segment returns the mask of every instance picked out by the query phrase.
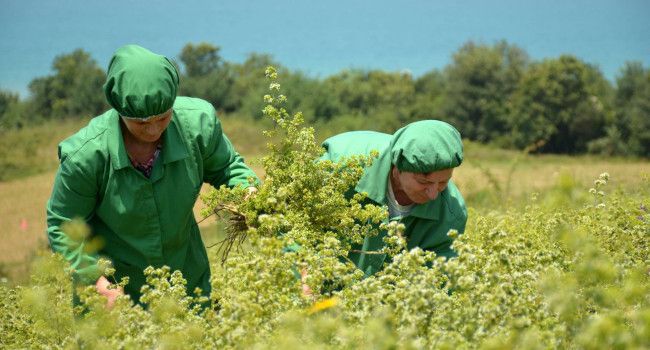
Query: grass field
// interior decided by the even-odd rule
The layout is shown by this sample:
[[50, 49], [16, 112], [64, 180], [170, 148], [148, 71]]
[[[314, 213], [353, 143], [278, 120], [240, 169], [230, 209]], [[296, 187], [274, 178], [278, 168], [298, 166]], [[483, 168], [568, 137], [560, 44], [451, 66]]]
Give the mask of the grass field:
[[[462, 166], [455, 170], [454, 179], [466, 199], [468, 206], [480, 211], [486, 211], [522, 205], [531, 194], [556, 190], [561, 187], [588, 188], [601, 172], [607, 172], [611, 175], [610, 188], [620, 187], [633, 190], [650, 172], [650, 163], [646, 160], [615, 159], [584, 156], [527, 155], [519, 152], [497, 149], [473, 143], [466, 143], [465, 161]], [[0, 234], [2, 241], [0, 248], [0, 277], [4, 275], [16, 282], [23, 281], [28, 274], [29, 261], [39, 249], [46, 248], [45, 225], [45, 204], [49, 196], [57, 164], [56, 144], [84, 124], [79, 121], [69, 121], [58, 124], [49, 124], [7, 135], [0, 142], [0, 166], [11, 165], [2, 173], [12, 180], [0, 181]], [[257, 161], [263, 153], [266, 139], [250, 119], [224, 118], [224, 129], [241, 154], [252, 164], [254, 170], [262, 177], [263, 173]], [[219, 230], [215, 227], [215, 217], [201, 223], [206, 246], [216, 242]], [[200, 201], [194, 206], [197, 216], [202, 205]], [[203, 191], [208, 190], [208, 186], [204, 186]]]

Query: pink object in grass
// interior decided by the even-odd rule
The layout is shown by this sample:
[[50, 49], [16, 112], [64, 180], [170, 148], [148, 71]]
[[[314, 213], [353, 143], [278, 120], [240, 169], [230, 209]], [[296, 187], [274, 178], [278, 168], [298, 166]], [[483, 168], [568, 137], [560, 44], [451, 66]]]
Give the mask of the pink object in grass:
[[24, 217], [20, 222], [19, 227], [21, 231], [26, 231], [28, 228], [28, 223], [26, 219]]

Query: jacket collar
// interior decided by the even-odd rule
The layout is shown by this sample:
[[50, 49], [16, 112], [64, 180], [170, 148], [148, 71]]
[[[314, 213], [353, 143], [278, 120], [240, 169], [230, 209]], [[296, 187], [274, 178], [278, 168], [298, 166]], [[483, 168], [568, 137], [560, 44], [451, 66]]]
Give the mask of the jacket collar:
[[[355, 189], [359, 193], [363, 192], [367, 193], [369, 199], [380, 205], [387, 205], [386, 191], [389, 173], [391, 168], [390, 147], [389, 147], [379, 153], [378, 158], [374, 159], [370, 167], [366, 168]], [[409, 216], [432, 220], [439, 220], [442, 207], [442, 202], [446, 194], [446, 189], [434, 200], [423, 204], [419, 204], [414, 207]]]
[[[131, 166], [131, 162], [129, 158], [124, 145], [118, 112], [113, 109], [108, 116], [108, 126], [107, 130], [108, 142], [108, 149], [111, 159], [112, 166], [116, 170], [122, 169]], [[188, 151], [181, 133], [182, 131], [175, 111], [169, 125], [162, 135], [163, 141], [163, 145], [162, 158], [165, 164], [189, 157]]]

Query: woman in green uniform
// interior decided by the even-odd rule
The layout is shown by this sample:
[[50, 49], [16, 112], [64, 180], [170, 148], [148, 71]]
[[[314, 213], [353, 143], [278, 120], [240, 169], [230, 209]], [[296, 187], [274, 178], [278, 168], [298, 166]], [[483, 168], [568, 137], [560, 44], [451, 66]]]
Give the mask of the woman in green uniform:
[[[378, 158], [366, 169], [354, 190], [359, 193], [366, 192], [369, 200], [378, 205], [388, 207], [390, 220], [398, 220], [406, 226], [405, 233], [408, 249], [418, 247], [424, 250], [432, 250], [439, 256], [451, 257], [456, 255], [451, 247], [452, 239], [446, 234], [452, 229], [463, 232], [467, 221], [467, 212], [463, 197], [451, 179], [454, 168], [460, 165], [463, 159], [463, 147], [459, 132], [452, 126], [445, 122], [434, 120], [424, 120], [409, 124], [392, 135], [370, 131], [353, 131], [334, 136], [324, 141], [323, 146], [327, 151], [322, 158], [336, 162], [342, 158], [357, 155], [368, 155], [374, 150], [379, 152]], [[350, 258], [368, 277], [382, 268], [386, 256], [378, 254], [351, 253]], [[380, 250], [384, 245], [385, 232], [379, 235], [366, 238], [362, 246], [355, 247], [362, 252]]]
[[[244, 186], [254, 193], [257, 177], [246, 165], [223, 132], [212, 105], [200, 99], [176, 96], [179, 84], [179, 75], [174, 65], [166, 58], [134, 44], [117, 49], [109, 65], [104, 91], [106, 98], [112, 109], [96, 117], [85, 127], [58, 145], [60, 164], [47, 207], [47, 233], [51, 248], [65, 257], [70, 263], [77, 283], [96, 285], [98, 292], [106, 296], [110, 305], [117, 295], [125, 293], [138, 303], [144, 279], [143, 270], [149, 266], [160, 267], [165, 265], [182, 272], [187, 281], [188, 293], [199, 287], [206, 293], [210, 292], [210, 272], [206, 251], [192, 210], [203, 182], [216, 186]], [[100, 236], [104, 243], [97, 255], [84, 253], [85, 242], [74, 242], [61, 229], [61, 225], [76, 217], [83, 218], [90, 226], [92, 235]], [[124, 291], [106, 288], [110, 284], [96, 264], [101, 256], [109, 258], [114, 265], [116, 280], [128, 275], [130, 281]]]

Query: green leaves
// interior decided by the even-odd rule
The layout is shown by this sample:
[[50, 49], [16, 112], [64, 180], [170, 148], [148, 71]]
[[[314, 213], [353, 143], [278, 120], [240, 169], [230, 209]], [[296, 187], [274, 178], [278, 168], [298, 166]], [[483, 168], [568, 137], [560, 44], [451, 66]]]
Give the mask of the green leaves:
[[588, 142], [605, 135], [604, 126], [610, 111], [603, 108], [603, 105], [609, 105], [609, 90], [602, 87], [608, 85], [601, 73], [594, 67], [587, 64], [572, 56], [565, 55], [555, 59], [549, 59], [531, 66], [521, 80], [519, 89], [514, 93], [512, 100], [512, 116], [509, 121], [513, 135], [512, 142], [520, 149], [542, 140], [543, 144], [538, 150], [543, 152], [562, 153], [580, 153], [586, 151]]
[[[289, 114], [284, 106], [276, 70], [269, 68], [266, 75], [270, 80], [265, 114], [275, 125], [268, 133], [268, 153], [261, 161], [267, 177], [256, 194], [245, 200], [245, 188], [221, 188], [203, 197], [209, 212], [224, 204], [243, 217], [246, 225], [232, 227], [235, 233], [245, 233], [246, 243], [220, 265], [217, 249], [209, 249], [213, 279], [210, 306], [206, 306], [207, 296], [187, 296], [184, 277], [166, 267], [146, 270], [147, 283], [141, 294], [146, 307], [132, 304], [128, 297], [119, 298], [112, 309], [105, 309], [105, 299], [91, 286], [76, 291], [83, 303], [73, 314], [71, 278], [60, 257], [43, 258], [34, 266], [31, 285], [16, 288], [0, 282], [0, 348], [276, 348], [281, 346], [315, 348], [622, 348], [650, 348], [650, 276], [648, 272], [650, 239], [649, 180], [630, 194], [611, 188], [607, 172], [597, 178], [592, 189], [578, 189], [575, 183], [561, 180], [559, 200], [534, 199], [524, 208], [481, 215], [472, 210], [466, 231], [453, 242], [459, 257], [447, 260], [423, 249], [404, 250], [407, 238], [400, 223], [387, 223], [386, 250], [393, 257], [381, 272], [367, 278], [345, 258], [352, 245], [368, 234], [378, 234], [375, 225], [387, 217], [384, 208], [364, 205], [364, 194], [346, 195], [373, 157], [352, 158], [340, 163], [317, 161], [321, 151], [313, 136], [313, 129], [304, 126], [302, 114]], [[67, 229], [79, 240], [90, 237], [83, 226], [74, 221]], [[572, 203], [574, 190], [594, 199], [585, 205]], [[304, 281], [313, 292], [312, 296], [302, 294]]]
[[[105, 73], [88, 53], [81, 49], [77, 49], [71, 53], [57, 56], [54, 60], [52, 65], [55, 73], [52, 75], [35, 79], [30, 83], [29, 88], [32, 95], [31, 104], [32, 112], [38, 116], [47, 119], [58, 119], [83, 116], [88, 117], [96, 116], [107, 107], [102, 91], [102, 86], [105, 80]], [[24, 115], [26, 119], [34, 120], [34, 116]]]

